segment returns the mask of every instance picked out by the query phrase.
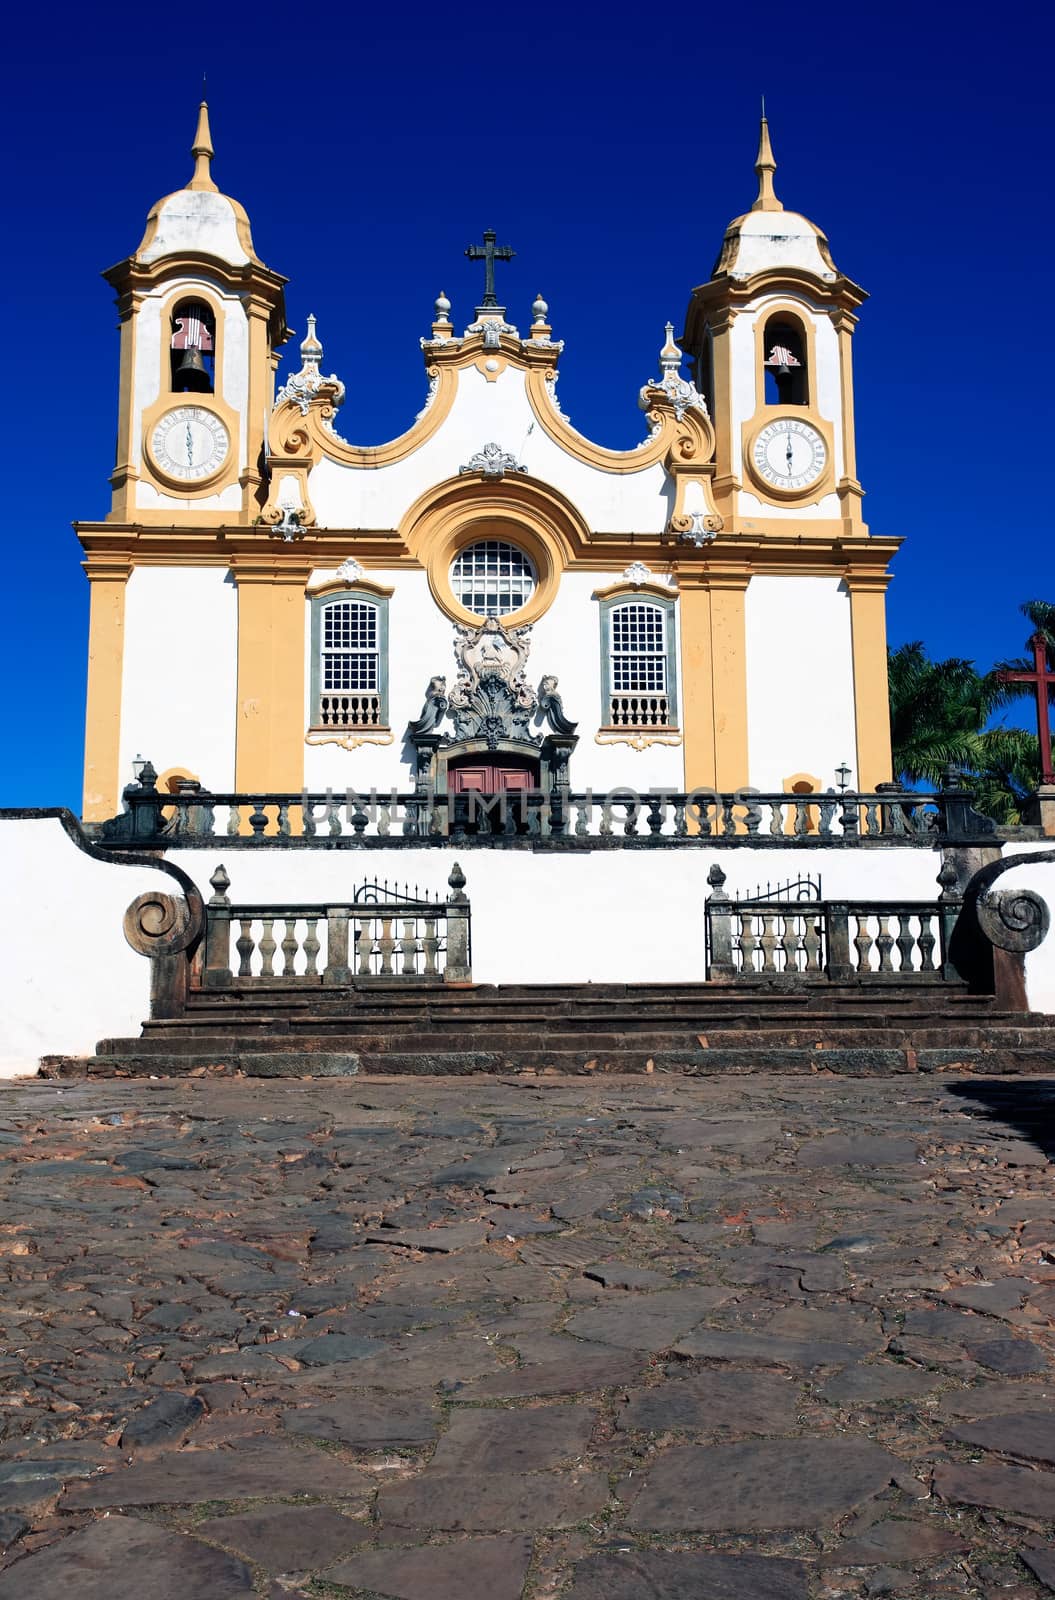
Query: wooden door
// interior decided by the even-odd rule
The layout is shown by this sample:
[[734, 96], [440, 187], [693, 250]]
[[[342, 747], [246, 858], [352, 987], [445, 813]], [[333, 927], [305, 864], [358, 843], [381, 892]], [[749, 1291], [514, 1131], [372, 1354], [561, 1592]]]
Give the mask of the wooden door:
[[522, 793], [537, 788], [539, 775], [532, 765], [515, 764], [497, 757], [492, 759], [473, 760], [460, 764], [453, 764], [448, 767], [448, 784], [450, 794], [463, 794], [471, 792], [489, 795]]

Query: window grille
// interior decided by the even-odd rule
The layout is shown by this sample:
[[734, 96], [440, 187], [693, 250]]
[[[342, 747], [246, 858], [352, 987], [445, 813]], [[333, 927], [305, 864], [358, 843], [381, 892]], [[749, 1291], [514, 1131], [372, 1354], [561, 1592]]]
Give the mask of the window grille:
[[674, 711], [673, 624], [672, 614], [666, 606], [641, 601], [632, 601], [611, 606], [607, 615], [608, 726], [645, 728], [674, 726], [677, 721]]
[[526, 554], [508, 542], [488, 539], [473, 543], [460, 552], [452, 564], [450, 575], [452, 590], [459, 603], [475, 615], [501, 617], [519, 610], [530, 599], [536, 588], [537, 577], [534, 565]]

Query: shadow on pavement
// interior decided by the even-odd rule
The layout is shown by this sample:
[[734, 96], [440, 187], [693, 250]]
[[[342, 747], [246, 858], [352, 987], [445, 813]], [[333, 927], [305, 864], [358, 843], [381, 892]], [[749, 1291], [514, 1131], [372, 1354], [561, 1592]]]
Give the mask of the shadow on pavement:
[[1044, 1152], [1049, 1159], [1055, 1159], [1055, 1079], [1024, 1078], [1015, 1081], [967, 1082], [946, 1085], [947, 1091], [967, 1102], [965, 1109], [978, 1118], [1005, 1123]]

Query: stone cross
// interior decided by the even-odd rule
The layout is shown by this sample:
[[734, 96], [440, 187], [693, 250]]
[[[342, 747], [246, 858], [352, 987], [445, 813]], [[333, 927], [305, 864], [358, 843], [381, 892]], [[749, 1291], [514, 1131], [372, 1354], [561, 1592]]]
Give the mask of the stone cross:
[[485, 264], [485, 291], [481, 307], [497, 307], [494, 273], [494, 261], [499, 260], [512, 260], [515, 253], [511, 248], [496, 245], [496, 232], [492, 230], [485, 230], [483, 235], [484, 245], [471, 244], [464, 252], [467, 257], [474, 260], [483, 259]]
[[1034, 667], [1032, 671], [1000, 670], [997, 675], [1000, 681], [1008, 683], [1029, 683], [1035, 690], [1042, 785], [1055, 784], [1055, 773], [1053, 769], [1050, 715], [1050, 698], [1055, 688], [1055, 672], [1047, 667], [1047, 642], [1044, 634], [1038, 630], [1027, 642], [1033, 651]]

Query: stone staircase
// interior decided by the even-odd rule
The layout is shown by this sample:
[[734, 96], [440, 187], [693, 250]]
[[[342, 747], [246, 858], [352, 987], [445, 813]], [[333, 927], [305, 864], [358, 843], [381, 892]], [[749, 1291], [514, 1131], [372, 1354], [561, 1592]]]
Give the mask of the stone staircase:
[[46, 1075], [166, 1075], [219, 1070], [257, 1076], [342, 1076], [355, 1074], [662, 1073], [830, 1072], [863, 1076], [918, 1072], [1045, 1073], [1055, 1071], [1055, 1016], [1001, 1012], [992, 996], [973, 994], [958, 984], [763, 984], [426, 986], [376, 980], [361, 989], [333, 991], [274, 981], [249, 993], [192, 991], [181, 1017], [147, 1021], [139, 1038], [102, 1040], [92, 1058], [48, 1058], [41, 1066]]

